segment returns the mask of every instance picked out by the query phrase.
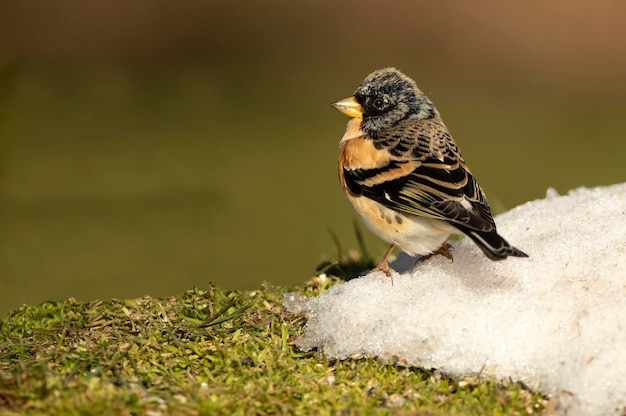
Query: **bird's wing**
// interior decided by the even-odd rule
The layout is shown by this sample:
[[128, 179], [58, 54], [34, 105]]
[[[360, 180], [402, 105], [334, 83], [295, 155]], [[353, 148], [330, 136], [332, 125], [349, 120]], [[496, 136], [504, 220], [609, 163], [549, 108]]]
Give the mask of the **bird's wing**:
[[[483, 192], [463, 161], [454, 142], [446, 137], [432, 139], [427, 137], [428, 131], [409, 127], [401, 131], [396, 130], [391, 138], [395, 137], [395, 143], [382, 143], [392, 155], [384, 165], [367, 169], [343, 168], [343, 172], [348, 189], [353, 193], [372, 199], [392, 209], [409, 214], [442, 220], [463, 228], [483, 232], [495, 231], [495, 224]], [[386, 137], [378, 137], [378, 144]], [[444, 134], [449, 134], [445, 129]]]
[[353, 193], [372, 199], [394, 210], [409, 214], [437, 219], [476, 230], [488, 232], [495, 228], [493, 219], [483, 193], [473, 177], [460, 163], [449, 160], [428, 160], [422, 161], [403, 161], [393, 160], [383, 167], [372, 169], [344, 169], [344, 175], [348, 189]]

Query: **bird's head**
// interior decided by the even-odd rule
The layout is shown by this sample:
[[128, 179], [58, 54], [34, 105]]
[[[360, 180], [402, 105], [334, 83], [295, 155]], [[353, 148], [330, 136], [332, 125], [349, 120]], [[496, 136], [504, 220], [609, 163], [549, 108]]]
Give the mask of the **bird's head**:
[[362, 118], [361, 129], [368, 134], [374, 135], [407, 119], [428, 119], [438, 115], [437, 111], [432, 103], [417, 86], [414, 81], [395, 68], [385, 68], [374, 72], [367, 76], [351, 97], [335, 102], [332, 106], [350, 117]]

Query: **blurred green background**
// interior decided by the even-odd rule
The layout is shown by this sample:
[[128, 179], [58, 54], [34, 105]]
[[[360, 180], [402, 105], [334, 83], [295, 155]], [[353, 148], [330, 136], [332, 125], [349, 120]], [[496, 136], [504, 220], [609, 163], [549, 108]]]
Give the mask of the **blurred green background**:
[[[354, 246], [353, 216], [336, 180], [337, 145], [348, 119], [330, 108], [328, 103], [349, 96], [368, 72], [393, 65], [410, 75], [435, 102], [473, 171], [485, 189], [496, 212], [543, 196], [550, 185], [562, 193], [574, 187], [611, 184], [626, 181], [626, 3], [570, 1], [512, 3], [480, 0], [473, 2], [371, 1], [186, 1], [142, 0], [105, 2], [4, 0], [0, 10], [0, 314], [18, 305], [74, 296], [80, 299], [169, 295], [213, 280], [226, 289], [256, 288], [262, 280], [288, 285], [308, 280], [323, 255], [334, 256], [335, 248], [328, 230], [334, 230], [345, 247]], [[376, 256], [384, 252], [385, 244], [367, 233], [368, 248]]]

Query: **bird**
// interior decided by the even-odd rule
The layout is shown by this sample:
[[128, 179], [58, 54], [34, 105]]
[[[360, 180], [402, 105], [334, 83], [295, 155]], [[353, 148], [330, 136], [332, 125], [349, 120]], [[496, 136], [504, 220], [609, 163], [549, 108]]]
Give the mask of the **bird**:
[[486, 196], [468, 167], [440, 114], [432, 102], [417, 86], [413, 80], [397, 69], [391, 67], [374, 71], [365, 78], [350, 97], [335, 102], [330, 105], [349, 117], [345, 133], [341, 139], [338, 166], [339, 181], [350, 203], [367, 228], [391, 245], [373, 271], [382, 271], [389, 277], [393, 272], [387, 260], [396, 246], [409, 255], [426, 257], [441, 254], [453, 260], [446, 240], [452, 234], [463, 234], [470, 238], [490, 260], [502, 260], [510, 256], [525, 257], [529, 255], [509, 244], [498, 232]]

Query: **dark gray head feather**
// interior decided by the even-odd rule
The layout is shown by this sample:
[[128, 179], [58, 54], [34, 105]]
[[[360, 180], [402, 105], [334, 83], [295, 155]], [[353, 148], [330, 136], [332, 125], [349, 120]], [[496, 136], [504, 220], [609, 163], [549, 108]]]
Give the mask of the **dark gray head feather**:
[[367, 76], [355, 91], [354, 96], [363, 108], [363, 121], [361, 127], [363, 131], [374, 136], [379, 132], [392, 127], [407, 119], [428, 119], [439, 115], [433, 104], [417, 86], [414, 81], [395, 68], [385, 68], [374, 72]]

